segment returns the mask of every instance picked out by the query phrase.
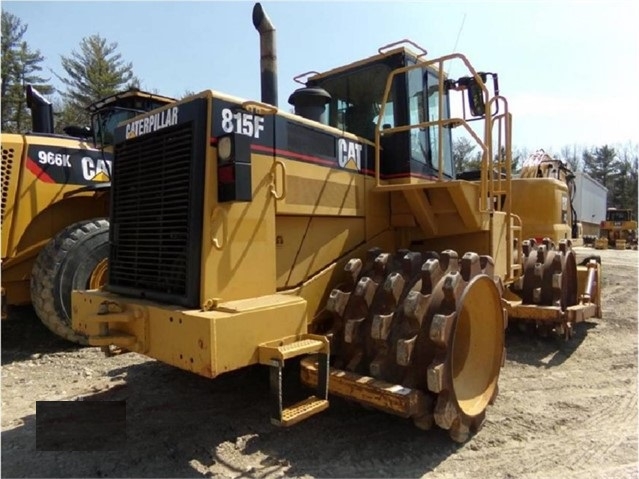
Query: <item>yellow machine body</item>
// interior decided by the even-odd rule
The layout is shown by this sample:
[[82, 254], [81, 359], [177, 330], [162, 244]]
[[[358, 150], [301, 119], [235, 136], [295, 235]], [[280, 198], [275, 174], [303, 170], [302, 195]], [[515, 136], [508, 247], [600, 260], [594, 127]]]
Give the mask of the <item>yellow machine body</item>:
[[547, 237], [558, 243], [561, 240], [571, 239], [571, 226], [568, 221], [570, 206], [568, 188], [565, 182], [551, 178], [532, 178], [528, 179], [516, 178], [512, 180], [513, 210], [520, 218], [522, 223], [522, 237], [527, 238], [535, 238], [540, 242]]
[[[495, 257], [495, 271], [507, 278], [506, 250], [508, 230], [504, 212], [480, 212], [477, 207], [480, 184], [463, 181], [438, 182], [411, 178], [410, 183], [384, 182], [388, 190], [377, 190], [375, 180], [354, 168], [332, 168], [295, 159], [291, 153], [284, 155], [267, 155], [253, 149], [250, 154], [251, 202], [219, 203], [216, 168], [219, 163], [215, 143], [209, 134], [205, 142], [207, 146], [204, 176], [202, 232], [199, 295], [199, 309], [171, 308], [106, 292], [87, 291], [73, 293], [74, 328], [90, 337], [90, 344], [104, 345], [110, 340], [98, 338], [103, 320], [111, 321], [111, 314], [97, 314], [96, 306], [106, 304], [128, 316], [126, 321], [115, 320], [109, 329], [114, 335], [111, 342], [177, 366], [212, 377], [222, 372], [254, 364], [259, 344], [283, 337], [315, 331], [314, 321], [320, 322], [331, 288], [338, 282], [348, 258], [362, 256], [374, 246], [393, 251], [413, 245], [413, 249], [474, 251]], [[357, 136], [280, 111], [269, 116], [297, 125], [310, 127], [352, 142], [366, 143]], [[197, 97], [205, 102], [207, 112], [233, 104], [239, 108], [245, 101], [208, 90]]]
[[[413, 420], [418, 427], [427, 428], [436, 423], [461, 442], [482, 425], [486, 407], [497, 395], [497, 379], [505, 358], [504, 335], [508, 315], [561, 325], [594, 316], [599, 268], [591, 263], [585, 272], [587, 285], [577, 304], [575, 258], [566, 243], [537, 245], [522, 241], [522, 215], [532, 221], [538, 211], [513, 192], [510, 127], [512, 120], [505, 98], [487, 88], [487, 74], [479, 74], [462, 54], [432, 59], [393, 43], [369, 58], [322, 74], [313, 73], [297, 96], [295, 115], [264, 102], [248, 101], [209, 90], [125, 122], [115, 130], [109, 268], [109, 280], [102, 290], [73, 292], [73, 328], [97, 346], [119, 346], [208, 377], [257, 363], [270, 366], [275, 423], [287, 426], [326, 408], [328, 391]], [[474, 182], [456, 178], [449, 147], [451, 127], [465, 128], [484, 153], [480, 178]], [[547, 208], [534, 230], [562, 240], [562, 230], [546, 224], [561, 224], [566, 184], [549, 178], [528, 191]], [[316, 395], [290, 408], [282, 409], [281, 370], [286, 359], [308, 353], [318, 354], [302, 362], [302, 381], [318, 390]], [[453, 118], [446, 112], [452, 97], [468, 99], [472, 112]], [[447, 61], [460, 61], [470, 75], [451, 82], [443, 74]], [[484, 122], [486, 137], [480, 139], [469, 125], [475, 119]], [[253, 15], [256, 28], [264, 18], [258, 3]], [[571, 288], [567, 295], [557, 296], [564, 282]], [[303, 109], [319, 99], [322, 109]], [[336, 356], [333, 368], [328, 366], [329, 353]], [[524, 190], [533, 180], [521, 179]]]
[[111, 156], [103, 157], [101, 151], [84, 140], [35, 135], [3, 134], [2, 139], [2, 259], [2, 282], [8, 304], [30, 304], [29, 284], [33, 262], [40, 251], [52, 237], [66, 226], [80, 220], [94, 217], [107, 216], [109, 211], [108, 198], [94, 190], [72, 194], [84, 187], [102, 182], [108, 182], [111, 165]]

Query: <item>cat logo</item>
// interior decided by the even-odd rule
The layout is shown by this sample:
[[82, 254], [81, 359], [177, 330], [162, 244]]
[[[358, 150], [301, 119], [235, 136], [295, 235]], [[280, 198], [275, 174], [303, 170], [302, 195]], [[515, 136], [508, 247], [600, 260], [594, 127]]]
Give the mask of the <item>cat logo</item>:
[[110, 180], [111, 170], [112, 165], [110, 160], [96, 159], [89, 157], [83, 157], [81, 161], [83, 176], [85, 180], [99, 182], [106, 182]]
[[362, 145], [355, 142], [340, 138], [338, 141], [338, 163], [341, 168], [351, 170], [361, 171], [361, 159]]

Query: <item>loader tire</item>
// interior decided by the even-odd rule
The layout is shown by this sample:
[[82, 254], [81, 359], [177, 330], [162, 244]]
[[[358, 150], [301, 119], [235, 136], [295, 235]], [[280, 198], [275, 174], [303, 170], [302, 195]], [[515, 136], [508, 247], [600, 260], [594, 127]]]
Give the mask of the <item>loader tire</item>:
[[109, 223], [107, 219], [100, 218], [81, 221], [69, 226], [56, 235], [38, 255], [31, 274], [31, 300], [36, 313], [44, 325], [59, 337], [78, 344], [87, 345], [87, 338], [73, 331], [71, 327], [71, 292], [75, 289], [88, 289], [98, 287], [105, 282], [109, 246], [108, 239]]

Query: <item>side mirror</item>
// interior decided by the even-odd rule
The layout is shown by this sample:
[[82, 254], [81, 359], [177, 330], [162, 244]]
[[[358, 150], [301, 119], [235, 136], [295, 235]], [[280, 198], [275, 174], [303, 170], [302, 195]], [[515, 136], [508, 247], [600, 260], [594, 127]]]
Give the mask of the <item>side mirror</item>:
[[[475, 77], [463, 77], [456, 81], [458, 86], [464, 88], [467, 92], [467, 99], [472, 116], [479, 117], [485, 115], [485, 103], [482, 89]], [[493, 80], [493, 85], [494, 95], [499, 95], [498, 77], [496, 73], [477, 72], [485, 86], [489, 75]]]
[[473, 116], [484, 116], [485, 110], [485, 104], [483, 96], [483, 92], [480, 86], [473, 77], [467, 91], [470, 110]]

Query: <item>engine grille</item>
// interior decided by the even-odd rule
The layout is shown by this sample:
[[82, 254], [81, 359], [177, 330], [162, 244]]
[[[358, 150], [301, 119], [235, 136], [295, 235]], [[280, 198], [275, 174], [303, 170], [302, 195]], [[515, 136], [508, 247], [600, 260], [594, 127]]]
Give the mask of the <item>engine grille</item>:
[[1, 175], [1, 185], [2, 189], [1, 196], [0, 222], [4, 221], [5, 210], [8, 203], [9, 191], [12, 170], [14, 158], [14, 149], [2, 146]]
[[199, 301], [199, 274], [202, 198], [197, 192], [203, 189], [203, 155], [197, 152], [198, 138], [194, 138], [195, 122], [189, 122], [126, 141], [116, 146], [113, 174], [111, 224], [111, 239], [108, 290], [197, 308]]

